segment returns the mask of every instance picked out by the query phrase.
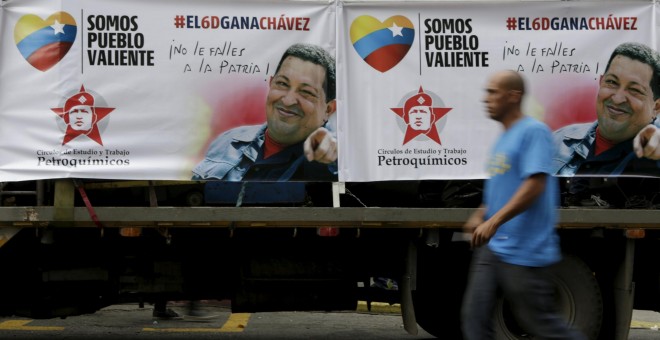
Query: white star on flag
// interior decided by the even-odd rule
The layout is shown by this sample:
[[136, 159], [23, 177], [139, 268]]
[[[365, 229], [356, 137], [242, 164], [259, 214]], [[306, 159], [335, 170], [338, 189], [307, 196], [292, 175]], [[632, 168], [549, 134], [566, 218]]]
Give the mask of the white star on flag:
[[393, 21], [392, 26], [392, 27], [387, 28], [392, 31], [392, 35], [393, 37], [398, 36], [403, 36], [402, 31], [403, 27], [398, 27]]
[[64, 28], [65, 24], [62, 24], [55, 20], [55, 23], [49, 27], [52, 27], [54, 31], [54, 35], [60, 34], [64, 34]]

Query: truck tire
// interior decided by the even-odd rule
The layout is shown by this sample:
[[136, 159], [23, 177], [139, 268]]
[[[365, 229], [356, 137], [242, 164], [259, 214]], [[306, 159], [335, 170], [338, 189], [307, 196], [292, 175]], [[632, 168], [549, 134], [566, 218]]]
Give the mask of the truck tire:
[[[556, 287], [556, 296], [559, 310], [571, 326], [579, 330], [589, 339], [597, 339], [599, 335], [603, 313], [603, 302], [598, 283], [591, 270], [579, 257], [565, 254], [563, 260], [552, 268], [552, 279]], [[495, 323], [496, 339], [501, 340], [528, 339], [516, 322], [504, 299], [499, 299], [495, 314], [496, 325]]]

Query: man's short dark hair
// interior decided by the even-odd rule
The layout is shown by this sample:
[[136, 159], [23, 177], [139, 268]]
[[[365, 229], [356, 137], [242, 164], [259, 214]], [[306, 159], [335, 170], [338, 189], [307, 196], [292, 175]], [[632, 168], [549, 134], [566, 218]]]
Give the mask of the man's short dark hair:
[[507, 90], [511, 90], [518, 91], [523, 95], [525, 94], [525, 82], [523, 77], [521, 73], [513, 70], [506, 70], [502, 72], [506, 75], [503, 79], [503, 85]]
[[279, 72], [281, 65], [286, 58], [290, 56], [322, 66], [326, 72], [325, 80], [323, 84], [323, 88], [325, 92], [327, 102], [335, 99], [336, 93], [336, 81], [335, 60], [333, 56], [329, 54], [326, 50], [319, 46], [310, 44], [303, 44], [301, 43], [290, 46], [284, 53], [279, 62], [275, 73]]
[[646, 45], [635, 42], [627, 42], [621, 44], [615, 48], [611, 55], [606, 67], [605, 72], [607, 72], [613, 59], [618, 55], [624, 56], [648, 65], [652, 68], [653, 72], [650, 84], [649, 84], [652, 90], [654, 100], [660, 99], [660, 54], [656, 51]]

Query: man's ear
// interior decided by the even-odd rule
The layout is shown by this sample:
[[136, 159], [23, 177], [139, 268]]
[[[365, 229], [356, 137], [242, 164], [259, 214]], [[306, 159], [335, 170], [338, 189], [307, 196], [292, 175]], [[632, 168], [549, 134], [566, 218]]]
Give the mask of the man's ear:
[[514, 103], [518, 103], [522, 101], [522, 92], [518, 90], [509, 90], [508, 92], [508, 96], [509, 102]]
[[654, 101], [654, 116], [657, 117], [660, 112], [660, 98], [659, 98]]
[[336, 108], [337, 102], [336, 104], [336, 99], [334, 99], [332, 100], [326, 104], [326, 113], [328, 117], [335, 113], [336, 112]]

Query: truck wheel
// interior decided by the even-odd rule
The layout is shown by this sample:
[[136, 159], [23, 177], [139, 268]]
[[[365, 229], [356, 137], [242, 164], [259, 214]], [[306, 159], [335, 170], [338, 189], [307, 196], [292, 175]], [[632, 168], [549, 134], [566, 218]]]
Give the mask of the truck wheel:
[[[597, 282], [589, 267], [578, 257], [565, 254], [563, 260], [552, 269], [552, 278], [556, 287], [556, 298], [560, 312], [571, 326], [579, 330], [589, 339], [596, 339], [599, 334], [603, 313], [603, 306], [601, 293]], [[496, 308], [495, 317], [496, 323], [495, 327], [497, 340], [529, 339], [518, 325], [511, 311], [504, 300], [500, 299]]]

